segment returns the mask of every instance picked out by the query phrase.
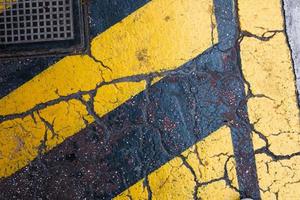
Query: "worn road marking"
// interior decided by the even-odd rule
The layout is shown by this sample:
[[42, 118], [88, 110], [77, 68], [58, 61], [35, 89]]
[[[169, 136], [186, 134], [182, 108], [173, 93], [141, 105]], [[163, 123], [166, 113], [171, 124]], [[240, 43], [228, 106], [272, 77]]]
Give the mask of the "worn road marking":
[[199, 1], [191, 0], [184, 1], [176, 0], [171, 2], [167, 0], [154, 0], [94, 39], [91, 46], [92, 55], [72, 56], [64, 58], [33, 79], [0, 100], [0, 177], [6, 177], [23, 167], [40, 154], [51, 149], [92, 122], [98, 120], [98, 116], [102, 116], [123, 103], [146, 88], [149, 78], [146, 74], [174, 69], [180, 66], [201, 53], [212, 45], [212, 41], [216, 41], [216, 32], [214, 28], [214, 17], [212, 0]]
[[282, 10], [282, 4], [280, 0], [262, 1], [256, 0], [252, 1], [240, 0], [238, 4], [241, 27], [244, 37], [241, 43], [241, 51], [242, 69], [245, 79], [248, 83], [248, 108], [250, 120], [253, 125], [253, 137], [256, 156], [257, 170], [262, 199], [300, 199], [300, 188], [300, 140], [300, 121], [299, 108], [297, 105], [297, 100], [295, 82], [295, 77], [291, 60], [290, 50], [287, 43], [286, 35], [284, 29], [284, 20]]
[[227, 127], [222, 127], [203, 140], [194, 145], [164, 165], [117, 196], [114, 200], [131, 199], [178, 199], [182, 200], [195, 199], [225, 199], [239, 199], [239, 194], [237, 191], [237, 182], [233, 152], [232, 142], [230, 129]]

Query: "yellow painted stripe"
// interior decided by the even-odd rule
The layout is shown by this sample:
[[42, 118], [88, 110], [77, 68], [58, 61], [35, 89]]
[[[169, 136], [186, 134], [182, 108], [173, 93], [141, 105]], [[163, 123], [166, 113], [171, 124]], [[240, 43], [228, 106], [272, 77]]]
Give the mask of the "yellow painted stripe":
[[[236, 200], [239, 199], [239, 193], [233, 188], [237, 188], [237, 182], [233, 152], [233, 150], [230, 129], [227, 127], [222, 127], [203, 140], [194, 145], [181, 154], [170, 161], [114, 198], [114, 200], [123, 200], [127, 199], [138, 200], [147, 200], [150, 194], [153, 200], [167, 200], [172, 199], [177, 200], [182, 200], [199, 199], [205, 200], [220, 199]], [[226, 185], [226, 180], [231, 183]], [[228, 176], [224, 173], [228, 171]]]
[[98, 116], [103, 116], [146, 88], [146, 82], [142, 76], [131, 79], [119, 79], [125, 77], [167, 70], [175, 69], [204, 51], [212, 45], [211, 31], [215, 27], [210, 24], [213, 10], [213, 0], [184, 0], [154, 0], [143, 7], [93, 40], [91, 46], [92, 55], [69, 56], [58, 62], [19, 88], [0, 100], [0, 114], [7, 119], [0, 124], [0, 177], [7, 177], [26, 165], [40, 153], [51, 149], [96, 120]]
[[262, 199], [300, 199], [300, 156], [300, 120], [299, 109], [297, 106], [297, 100], [295, 82], [295, 77], [293, 73], [290, 51], [288, 47], [284, 27], [281, 0], [272, 0], [266, 1], [254, 0], [250, 1], [246, 0], [239, 0], [239, 15], [242, 30], [249, 32], [258, 36], [270, 37], [270, 40], [262, 41], [254, 37], [245, 37], [241, 43], [241, 48], [242, 70], [246, 80], [248, 81], [254, 97], [249, 99], [248, 104], [249, 116], [251, 121], [254, 125], [253, 137], [255, 149], [262, 149], [256, 152], [256, 160]]

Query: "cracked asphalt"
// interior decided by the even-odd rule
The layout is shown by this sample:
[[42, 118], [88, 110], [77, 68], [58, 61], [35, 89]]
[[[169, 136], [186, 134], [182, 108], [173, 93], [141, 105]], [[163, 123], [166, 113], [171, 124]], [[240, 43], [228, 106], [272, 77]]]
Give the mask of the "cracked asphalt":
[[58, 56], [0, 60], [0, 199], [224, 199], [229, 200], [249, 197], [255, 199], [299, 199], [300, 173], [300, 118], [295, 75], [296, 67], [288, 40], [282, 1], [212, 0], [199, 1], [137, 0], [89, 1], [90, 51], [85, 55]]

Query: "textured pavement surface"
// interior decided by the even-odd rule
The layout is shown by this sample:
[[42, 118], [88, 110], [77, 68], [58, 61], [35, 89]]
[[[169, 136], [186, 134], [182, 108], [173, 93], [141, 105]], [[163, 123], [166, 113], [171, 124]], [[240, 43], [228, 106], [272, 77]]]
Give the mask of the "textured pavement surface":
[[294, 11], [286, 11], [298, 6], [283, 5], [281, 0], [260, 1], [205, 0], [170, 1], [166, 0], [105, 0], [89, 2], [90, 45], [88, 53], [79, 55], [57, 56], [0, 60], [0, 199], [224, 199], [228, 200], [249, 197], [255, 199], [300, 199], [300, 173], [300, 119], [296, 85], [297, 59], [296, 29], [293, 21], [297, 19]]

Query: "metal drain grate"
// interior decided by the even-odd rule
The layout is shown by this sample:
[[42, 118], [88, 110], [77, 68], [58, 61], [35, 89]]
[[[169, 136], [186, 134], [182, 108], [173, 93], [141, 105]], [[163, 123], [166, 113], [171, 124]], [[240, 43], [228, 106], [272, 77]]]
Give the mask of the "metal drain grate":
[[0, 45], [12, 44], [29, 43], [52, 41], [67, 40], [74, 39], [73, 10], [73, 0], [0, 0], [0, 17]]

